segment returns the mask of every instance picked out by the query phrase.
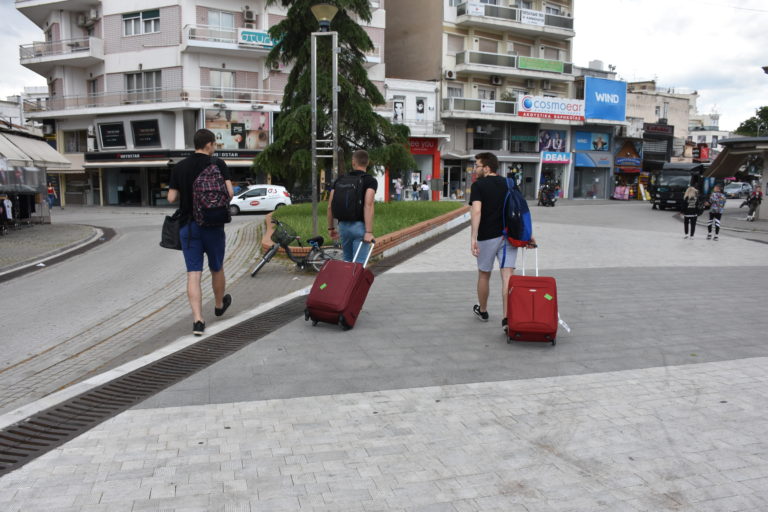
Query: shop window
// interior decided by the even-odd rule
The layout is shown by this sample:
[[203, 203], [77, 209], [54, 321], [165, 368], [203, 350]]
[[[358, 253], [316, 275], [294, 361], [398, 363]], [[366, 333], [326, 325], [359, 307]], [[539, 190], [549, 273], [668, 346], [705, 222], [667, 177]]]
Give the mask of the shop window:
[[133, 13], [123, 14], [123, 36], [130, 36], [160, 32], [160, 13], [159, 9]]
[[87, 151], [87, 130], [78, 130], [74, 131], [63, 131], [64, 151], [66, 153], [83, 153]]

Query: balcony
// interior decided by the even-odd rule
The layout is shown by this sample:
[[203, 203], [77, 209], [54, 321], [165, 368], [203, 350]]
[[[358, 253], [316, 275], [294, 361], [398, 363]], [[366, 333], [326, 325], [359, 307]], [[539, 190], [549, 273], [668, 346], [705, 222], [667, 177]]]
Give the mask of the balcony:
[[456, 24], [460, 26], [506, 31], [511, 29], [518, 33], [522, 33], [533, 36], [547, 35], [556, 37], [571, 38], [575, 36], [573, 18], [526, 9], [514, 8], [492, 5], [468, 2], [457, 5], [457, 13]]
[[183, 30], [182, 52], [192, 52], [216, 55], [247, 56], [266, 56], [274, 46], [274, 42], [266, 31], [247, 28], [231, 28], [203, 25], [186, 25]]
[[464, 73], [484, 75], [511, 76], [541, 79], [549, 79], [569, 81], [574, 81], [572, 63], [555, 60], [512, 55], [472, 51], [465, 51], [456, 54], [456, 73]]
[[365, 53], [365, 60], [364, 65], [367, 69], [383, 62], [380, 46], [374, 45], [373, 50]]
[[45, 29], [45, 24], [51, 12], [55, 12], [61, 10], [75, 12], [87, 12], [92, 8], [98, 8], [101, 2], [98, 0], [15, 0], [15, 8], [39, 27]]
[[256, 110], [263, 109], [268, 105], [280, 105], [284, 91], [278, 91], [251, 89], [226, 89], [209, 87], [195, 90], [185, 89], [147, 89], [127, 91], [120, 91], [83, 95], [51, 97], [38, 113], [30, 113], [30, 117], [52, 117], [54, 112], [71, 115], [72, 110], [88, 110], [87, 114], [95, 114], [94, 110], [107, 113], [121, 111], [121, 107], [130, 106], [131, 111], [145, 110], [149, 111], [161, 109], [163, 104], [168, 108], [177, 108], [195, 103], [203, 107], [228, 108], [247, 105]]
[[95, 37], [82, 38], [44, 42], [35, 42], [31, 44], [20, 45], [20, 63], [27, 68], [41, 75], [45, 75], [56, 66], [89, 67], [104, 61], [103, 41]]
[[516, 116], [517, 110], [517, 103], [512, 101], [488, 100], [473, 98], [452, 97], [454, 98], [444, 98], [442, 105], [442, 118], [503, 120], [511, 116]]

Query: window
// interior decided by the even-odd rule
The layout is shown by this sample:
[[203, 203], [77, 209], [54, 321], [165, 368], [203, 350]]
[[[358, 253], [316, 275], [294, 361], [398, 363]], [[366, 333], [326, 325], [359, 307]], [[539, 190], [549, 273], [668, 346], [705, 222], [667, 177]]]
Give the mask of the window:
[[208, 28], [210, 32], [210, 36], [213, 40], [220, 41], [233, 41], [235, 38], [235, 14], [231, 12], [212, 10], [208, 10]]
[[158, 8], [154, 10], [133, 13], [123, 14], [123, 22], [124, 36], [130, 36], [160, 32], [160, 12]]
[[513, 46], [514, 51], [511, 51], [507, 53], [515, 53], [519, 56], [531, 56], [532, 50], [532, 46], [527, 44], [520, 43], [514, 42], [516, 43], [508, 43], [509, 46]]
[[447, 96], [450, 98], [463, 97], [463, 86], [451, 85], [450, 84], [447, 88]]
[[557, 60], [564, 60], [565, 54], [564, 50], [558, 48], [550, 47], [543, 47], [542, 57], [546, 59]]
[[482, 87], [478, 87], [478, 98], [484, 100], [495, 100], [496, 91], [492, 88]]
[[155, 101], [161, 99], [161, 71], [150, 71], [145, 72], [126, 74], [126, 80], [127, 102], [130, 103], [145, 101]]
[[461, 36], [450, 34], [448, 34], [447, 39], [447, 49], [449, 55], [454, 55], [463, 51], [464, 51], [464, 46], [465, 38]]
[[64, 153], [82, 153], [87, 151], [87, 130], [79, 130], [75, 131], [63, 131], [64, 147]]
[[232, 100], [234, 99], [235, 77], [235, 71], [210, 70], [210, 85], [215, 97], [219, 97]]
[[661, 111], [661, 107], [657, 105], [655, 108], [655, 115], [656, 117], [660, 117]]
[[489, 39], [479, 38], [478, 49], [481, 52], [493, 53], [497, 53], [498, 47], [498, 42], [494, 40]]
[[480, 0], [478, 1], [482, 4], [497, 5], [497, 0]]

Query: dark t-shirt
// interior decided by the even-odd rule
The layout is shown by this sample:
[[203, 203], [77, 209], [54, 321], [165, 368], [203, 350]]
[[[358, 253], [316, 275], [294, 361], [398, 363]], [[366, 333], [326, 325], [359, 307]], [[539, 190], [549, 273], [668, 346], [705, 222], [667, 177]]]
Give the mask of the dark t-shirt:
[[[363, 171], [353, 170], [348, 173], [348, 175], [353, 176], [363, 176], [363, 201], [365, 201], [365, 195], [368, 189], [374, 190], [374, 195], [378, 187], [378, 181], [371, 175]], [[334, 189], [336, 184], [334, 181], [333, 187]], [[362, 221], [363, 219], [359, 219]]]
[[[180, 209], [182, 214], [185, 218], [191, 218], [193, 185], [194, 181], [199, 175], [211, 162], [212, 158], [207, 155], [199, 153], [194, 153], [193, 155], [181, 161], [175, 165], [172, 171], [169, 188], [179, 190]], [[229, 171], [223, 160], [214, 157], [214, 159], [225, 180], [231, 180]]]
[[507, 191], [507, 184], [505, 178], [498, 176], [487, 176], [477, 180], [471, 187], [470, 198], [470, 205], [475, 201], [481, 201], [481, 213], [480, 222], [478, 230], [478, 241], [486, 240], [501, 237], [503, 230], [503, 206]]

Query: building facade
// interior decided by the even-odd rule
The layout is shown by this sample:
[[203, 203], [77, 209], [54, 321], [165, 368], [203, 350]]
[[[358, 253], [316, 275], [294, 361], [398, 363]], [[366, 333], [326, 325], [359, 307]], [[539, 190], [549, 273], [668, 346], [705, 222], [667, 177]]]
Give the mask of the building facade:
[[[165, 205], [171, 167], [193, 151], [193, 135], [198, 128], [207, 128], [217, 135], [217, 154], [227, 162], [237, 180], [250, 175], [253, 158], [270, 143], [273, 118], [279, 111], [289, 69], [268, 67], [265, 59], [274, 44], [267, 30], [286, 17], [280, 6], [267, 7], [264, 0], [138, 0], [128, 3], [117, 0], [17, 0], [16, 8], [41, 28], [45, 39], [20, 46], [21, 64], [47, 78], [50, 97], [44, 109], [29, 116], [41, 121], [58, 149], [73, 163], [73, 169], [59, 176], [64, 203], [115, 205]], [[370, 79], [383, 90], [385, 11], [381, 0], [370, 2], [374, 11], [373, 22], [363, 25], [376, 47], [366, 59]]]

